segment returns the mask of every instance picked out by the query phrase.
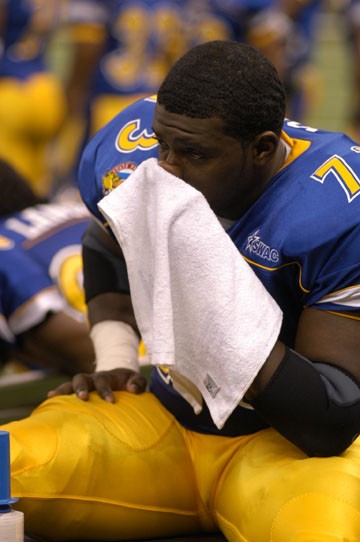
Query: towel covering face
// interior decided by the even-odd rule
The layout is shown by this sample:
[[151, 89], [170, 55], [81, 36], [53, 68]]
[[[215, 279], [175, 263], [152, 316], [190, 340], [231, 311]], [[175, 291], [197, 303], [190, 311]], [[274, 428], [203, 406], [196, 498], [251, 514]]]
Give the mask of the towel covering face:
[[225, 232], [204, 197], [199, 191], [162, 169], [154, 157], [143, 162], [129, 178], [99, 202], [99, 209], [108, 222], [123, 251], [127, 266], [133, 307], [140, 332], [148, 351], [151, 363], [168, 367], [176, 389], [193, 405], [195, 412], [199, 412], [204, 398], [216, 427], [221, 428], [241, 400], [269, 355], [278, 337], [282, 321], [282, 312]]

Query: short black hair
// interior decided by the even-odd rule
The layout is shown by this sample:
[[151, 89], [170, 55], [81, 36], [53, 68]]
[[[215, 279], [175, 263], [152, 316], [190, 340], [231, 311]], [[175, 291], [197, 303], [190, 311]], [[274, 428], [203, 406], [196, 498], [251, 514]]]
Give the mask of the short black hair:
[[186, 53], [173, 65], [158, 91], [158, 103], [171, 113], [202, 119], [214, 117], [221, 118], [224, 122], [224, 132], [246, 144], [263, 131], [270, 130], [280, 135], [285, 115], [286, 101], [285, 89], [275, 68], [262, 53], [250, 46], [241, 42], [215, 40], [196, 46]]
[[34, 192], [29, 184], [25, 179], [10, 163], [5, 160], [0, 158], [0, 216], [4, 216], [10, 214], [21, 211], [26, 208], [41, 203], [46, 203], [46, 199], [41, 197]]

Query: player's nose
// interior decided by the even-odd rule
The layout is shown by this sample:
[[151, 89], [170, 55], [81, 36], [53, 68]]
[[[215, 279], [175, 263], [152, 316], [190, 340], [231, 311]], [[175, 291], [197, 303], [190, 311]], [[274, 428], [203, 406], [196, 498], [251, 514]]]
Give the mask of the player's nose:
[[182, 170], [181, 163], [175, 159], [169, 156], [164, 160], [159, 160], [159, 166], [169, 173], [179, 178], [183, 178], [183, 174]]

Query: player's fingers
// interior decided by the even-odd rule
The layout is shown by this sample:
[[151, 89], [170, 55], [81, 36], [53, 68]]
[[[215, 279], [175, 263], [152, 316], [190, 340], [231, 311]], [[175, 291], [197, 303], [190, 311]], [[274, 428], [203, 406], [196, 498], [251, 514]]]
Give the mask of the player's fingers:
[[49, 398], [54, 397], [60, 395], [68, 395], [73, 393], [74, 392], [72, 383], [71, 381], [62, 384], [56, 388], [48, 391], [47, 396]]
[[72, 384], [73, 389], [78, 398], [85, 401], [88, 400], [89, 392], [95, 389], [93, 378], [93, 374], [79, 373], [73, 377]]
[[137, 373], [135, 373], [127, 380], [126, 385], [126, 389], [127, 391], [132, 393], [139, 394], [144, 392], [146, 388], [146, 379], [141, 375]]
[[93, 379], [94, 387], [100, 396], [105, 400], [109, 402], [113, 403], [115, 402], [115, 398], [112, 392], [111, 383], [111, 377], [105, 373], [100, 372], [93, 374]]

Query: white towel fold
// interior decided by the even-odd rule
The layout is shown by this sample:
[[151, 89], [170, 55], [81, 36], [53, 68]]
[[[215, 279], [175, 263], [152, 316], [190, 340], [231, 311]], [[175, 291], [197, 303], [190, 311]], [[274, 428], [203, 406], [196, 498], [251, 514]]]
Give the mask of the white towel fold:
[[164, 171], [158, 164], [156, 159], [152, 158], [142, 163], [127, 180], [99, 202], [99, 208], [109, 223], [123, 251], [126, 261], [135, 316], [152, 364], [168, 366], [176, 388], [193, 406], [196, 413], [202, 409], [202, 397], [206, 401], [215, 424], [220, 429], [241, 400], [270, 353], [279, 335], [282, 319], [282, 312], [225, 232], [202, 194], [181, 180]]

